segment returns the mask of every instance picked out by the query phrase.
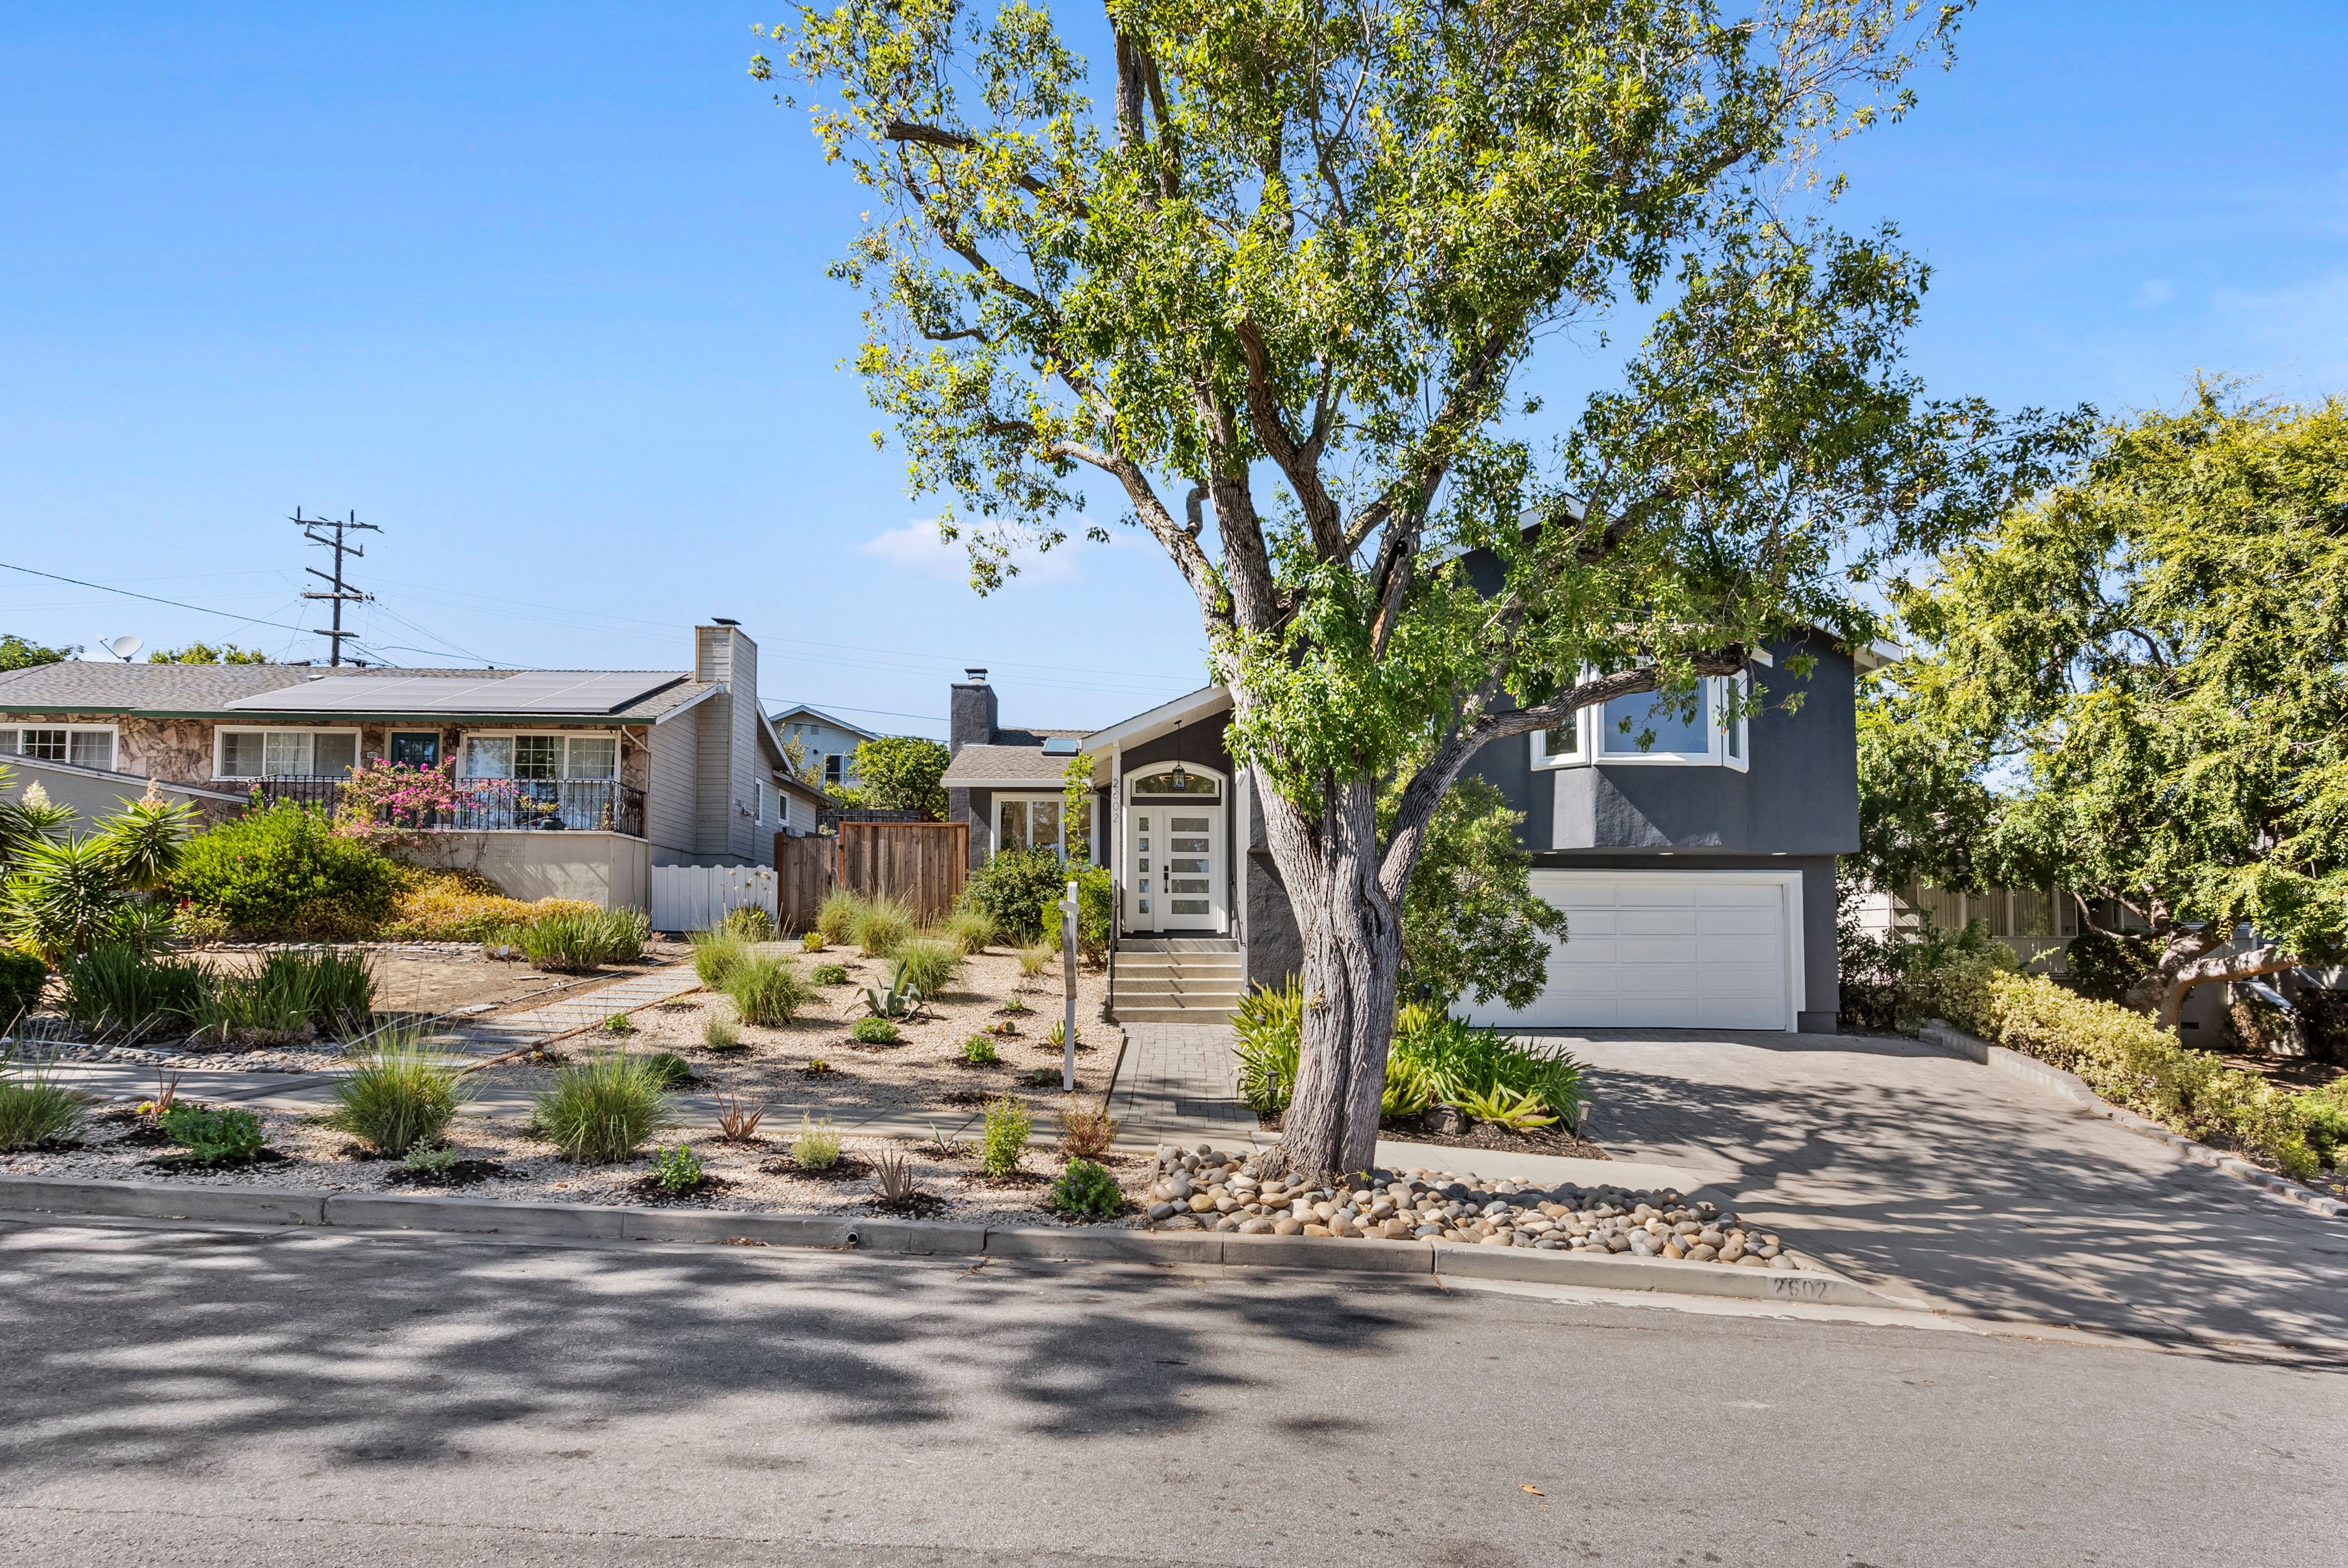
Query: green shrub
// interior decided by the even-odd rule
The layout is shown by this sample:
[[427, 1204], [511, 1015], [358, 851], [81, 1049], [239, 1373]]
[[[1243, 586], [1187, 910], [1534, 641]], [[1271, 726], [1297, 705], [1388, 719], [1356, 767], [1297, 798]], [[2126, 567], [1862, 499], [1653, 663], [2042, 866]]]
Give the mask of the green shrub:
[[393, 864], [375, 847], [337, 835], [326, 815], [283, 801], [221, 824], [192, 838], [182, 850], [170, 884], [172, 895], [242, 933], [316, 938], [358, 938], [368, 935], [388, 915], [397, 878]]
[[673, 1148], [657, 1152], [654, 1163], [653, 1178], [660, 1187], [672, 1194], [690, 1193], [702, 1185], [705, 1178], [703, 1162], [688, 1144], [680, 1144]]
[[714, 1009], [704, 1018], [703, 1040], [705, 1049], [720, 1051], [736, 1050], [741, 1046], [737, 1020], [726, 1012]]
[[1017, 1171], [1032, 1130], [1032, 1115], [1024, 1102], [1014, 1097], [1006, 1095], [989, 1101], [984, 1107], [981, 1150], [982, 1165], [991, 1175], [1006, 1176]]
[[1989, 935], [1986, 924], [1977, 918], [1957, 932], [1928, 930], [1921, 938], [1871, 936], [1847, 923], [1838, 929], [1841, 1024], [1849, 1029], [1914, 1032], [1928, 1018], [1947, 1017], [1972, 1005], [1991, 975], [2015, 967], [2012, 950]]
[[366, 1147], [387, 1156], [405, 1156], [412, 1150], [442, 1143], [461, 1105], [469, 1097], [470, 1079], [459, 1060], [427, 1049], [421, 1028], [391, 1031], [355, 1061], [334, 1083], [334, 1108], [324, 1120], [326, 1125], [347, 1133]]
[[26, 1068], [12, 1059], [0, 1057], [0, 1153], [11, 1153], [70, 1143], [79, 1135], [87, 1117], [88, 1096], [56, 1083], [43, 1067]]
[[452, 1145], [418, 1143], [410, 1147], [402, 1158], [402, 1165], [407, 1170], [428, 1175], [446, 1175], [460, 1162], [462, 1156], [458, 1149]]
[[193, 961], [160, 959], [136, 947], [105, 945], [65, 960], [60, 971], [66, 986], [65, 1009], [68, 1019], [90, 1038], [133, 1040], [166, 1030], [182, 1030], [193, 1027], [216, 986], [211, 972]]
[[1106, 1216], [1118, 1213], [1124, 1206], [1124, 1195], [1112, 1172], [1090, 1159], [1071, 1159], [1048, 1193], [1050, 1205], [1062, 1214]]
[[844, 943], [850, 940], [856, 922], [866, 907], [866, 900], [860, 895], [845, 888], [836, 889], [826, 897], [819, 911], [813, 933], [821, 937], [827, 945]]
[[640, 961], [651, 935], [650, 915], [645, 910], [624, 907], [591, 910], [589, 917], [600, 927], [607, 948], [607, 962], [631, 963]]
[[260, 972], [221, 975], [198, 1002], [195, 1018], [198, 1034], [214, 1044], [277, 1044], [305, 1037], [311, 1032], [311, 1000], [306, 972], [297, 969], [270, 974]]
[[789, 959], [755, 955], [743, 960], [726, 979], [724, 988], [743, 1021], [762, 1027], [778, 1027], [787, 1023], [814, 999], [814, 991]]
[[603, 1033], [618, 1036], [628, 1036], [639, 1032], [636, 1025], [628, 1013], [622, 1011], [607, 1016], [600, 1026]]
[[576, 1162], [604, 1163], [630, 1159], [652, 1135], [675, 1124], [676, 1116], [667, 1092], [665, 1072], [647, 1059], [613, 1053], [562, 1069], [552, 1086], [536, 1098], [534, 1121], [539, 1132]]
[[2315, 1159], [2324, 1167], [2338, 1169], [2348, 1157], [2348, 1076], [2343, 1076], [2325, 1087], [2291, 1096], [2291, 1103], [2303, 1121], [2303, 1135]]
[[654, 1052], [644, 1059], [646, 1068], [656, 1077], [664, 1090], [676, 1090], [688, 1085], [695, 1080], [689, 1063], [675, 1052]]
[[896, 951], [898, 985], [916, 990], [925, 999], [937, 998], [958, 973], [963, 961], [961, 951], [948, 943], [925, 938], [904, 942]]
[[[1438, 1099], [1459, 1106], [1472, 1116], [1522, 1129], [1561, 1119], [1575, 1122], [1584, 1102], [1580, 1064], [1567, 1052], [1526, 1048], [1498, 1030], [1477, 1029], [1433, 1007], [1416, 1004], [1398, 1009], [1385, 1067], [1381, 1114], [1395, 1117], [1416, 1114]], [[1281, 1114], [1289, 1107], [1299, 1064], [1304, 998], [1293, 979], [1281, 991], [1260, 988], [1244, 999], [1232, 1018], [1241, 1096], [1261, 1115]]]
[[738, 932], [723, 926], [695, 931], [689, 937], [694, 971], [704, 986], [721, 989], [727, 979], [738, 966], [749, 957], [748, 944]]
[[791, 1157], [798, 1165], [811, 1170], [828, 1169], [838, 1163], [840, 1155], [840, 1139], [833, 1130], [829, 1120], [813, 1121], [803, 1112], [801, 1128], [790, 1145]]
[[761, 943], [773, 940], [776, 935], [774, 920], [770, 913], [761, 906], [742, 906], [728, 910], [722, 923], [725, 927], [737, 933], [746, 942]]
[[960, 1048], [960, 1054], [963, 1061], [973, 1065], [991, 1065], [999, 1061], [999, 1054], [994, 1041], [983, 1035], [973, 1035], [965, 1040]]
[[2276, 1091], [2256, 1074], [2229, 1067], [2216, 1057], [2186, 1049], [2146, 1016], [2077, 994], [2044, 977], [1996, 972], [1943, 1017], [1973, 1034], [2075, 1074], [2101, 1097], [2195, 1137], [2219, 1139], [2271, 1162], [2287, 1174], [2304, 1179], [2328, 1160], [2337, 1163], [2341, 1141], [2320, 1100]]
[[867, 958], [891, 957], [911, 937], [916, 926], [911, 908], [892, 899], [876, 899], [864, 902], [856, 916], [849, 936]]
[[1232, 1016], [1235, 1052], [1239, 1064], [1238, 1091], [1260, 1116], [1284, 1113], [1292, 1092], [1301, 1049], [1301, 1030], [1303, 999], [1299, 982], [1292, 977], [1282, 990], [1260, 986], [1244, 997]]
[[[1047, 928], [1039, 912], [1063, 896], [1066, 876], [1063, 862], [1052, 850], [1037, 848], [999, 850], [970, 876], [960, 901], [963, 909], [989, 917], [1002, 937], [1019, 942], [1035, 942]], [[1056, 933], [1059, 918], [1056, 912], [1050, 916], [1048, 929]]]
[[179, 1157], [191, 1163], [208, 1165], [249, 1161], [266, 1149], [266, 1139], [259, 1118], [254, 1112], [242, 1108], [216, 1110], [184, 1104], [172, 1106], [160, 1117], [160, 1131], [183, 1151]]
[[833, 986], [848, 983], [849, 973], [845, 965], [838, 963], [827, 963], [816, 966], [812, 971], [812, 981], [819, 986]]
[[829, 945], [820, 931], [810, 930], [801, 935], [800, 945], [802, 952], [810, 954], [824, 951]]
[[974, 907], [961, 909], [950, 918], [944, 928], [945, 937], [962, 955], [974, 955], [994, 944], [1000, 938], [997, 923], [991, 914]]
[[38, 1006], [48, 972], [47, 966], [35, 955], [11, 947], [0, 946], [0, 1035], [6, 1035], [19, 1020], [32, 1013]]
[[869, 1016], [856, 1020], [850, 1029], [851, 1038], [861, 1044], [890, 1045], [897, 1043], [901, 1035], [896, 1024], [882, 1017]]

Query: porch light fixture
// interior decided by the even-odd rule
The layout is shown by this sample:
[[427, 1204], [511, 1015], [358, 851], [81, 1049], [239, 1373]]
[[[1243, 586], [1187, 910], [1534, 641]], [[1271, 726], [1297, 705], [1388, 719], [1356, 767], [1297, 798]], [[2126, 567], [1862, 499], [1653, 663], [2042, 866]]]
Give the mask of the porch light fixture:
[[1178, 793], [1188, 789], [1188, 775], [1182, 765], [1178, 763], [1171, 771], [1172, 787]]

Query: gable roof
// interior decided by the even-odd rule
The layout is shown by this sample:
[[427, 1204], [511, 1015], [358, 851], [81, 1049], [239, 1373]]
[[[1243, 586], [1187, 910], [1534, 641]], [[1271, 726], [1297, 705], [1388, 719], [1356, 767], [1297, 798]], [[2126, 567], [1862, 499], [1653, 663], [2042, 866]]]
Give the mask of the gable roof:
[[823, 710], [806, 703], [792, 703], [773, 710], [768, 716], [771, 723], [778, 725], [790, 722], [796, 716], [804, 714], [830, 726], [870, 739], [881, 738], [880, 733], [839, 718]]
[[1070, 758], [1043, 753], [1040, 739], [1033, 745], [966, 743], [954, 756], [940, 782], [946, 788], [1058, 788]]

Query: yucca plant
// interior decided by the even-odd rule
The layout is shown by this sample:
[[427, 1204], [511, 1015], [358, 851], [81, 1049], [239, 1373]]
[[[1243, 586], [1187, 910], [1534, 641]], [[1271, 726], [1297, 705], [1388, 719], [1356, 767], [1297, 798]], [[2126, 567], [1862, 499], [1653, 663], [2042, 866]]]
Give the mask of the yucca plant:
[[573, 1161], [605, 1163], [630, 1158], [655, 1133], [676, 1124], [677, 1116], [664, 1084], [664, 1074], [646, 1059], [613, 1053], [563, 1068], [553, 1085], [536, 1098], [534, 1123], [539, 1132]]
[[471, 1080], [460, 1060], [430, 1049], [422, 1025], [386, 1032], [339, 1077], [332, 1089], [335, 1106], [324, 1118], [325, 1124], [347, 1133], [370, 1150], [392, 1157], [403, 1156], [415, 1147], [438, 1145], [470, 1091]]
[[129, 893], [112, 848], [100, 835], [57, 841], [36, 837], [16, 849], [1, 910], [9, 935], [53, 962], [106, 941], [120, 912], [129, 904]]

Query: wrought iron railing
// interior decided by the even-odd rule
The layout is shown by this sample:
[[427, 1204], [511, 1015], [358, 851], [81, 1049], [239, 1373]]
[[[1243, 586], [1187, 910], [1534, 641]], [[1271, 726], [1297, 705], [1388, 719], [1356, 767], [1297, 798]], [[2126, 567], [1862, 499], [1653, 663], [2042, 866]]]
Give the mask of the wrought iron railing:
[[[617, 780], [456, 780], [454, 799], [409, 814], [377, 806], [377, 816], [398, 826], [430, 831], [571, 830], [615, 832], [643, 837], [644, 792]], [[345, 804], [345, 781], [332, 778], [275, 777], [252, 782], [253, 795], [266, 803], [289, 801], [328, 811], [339, 811]]]

